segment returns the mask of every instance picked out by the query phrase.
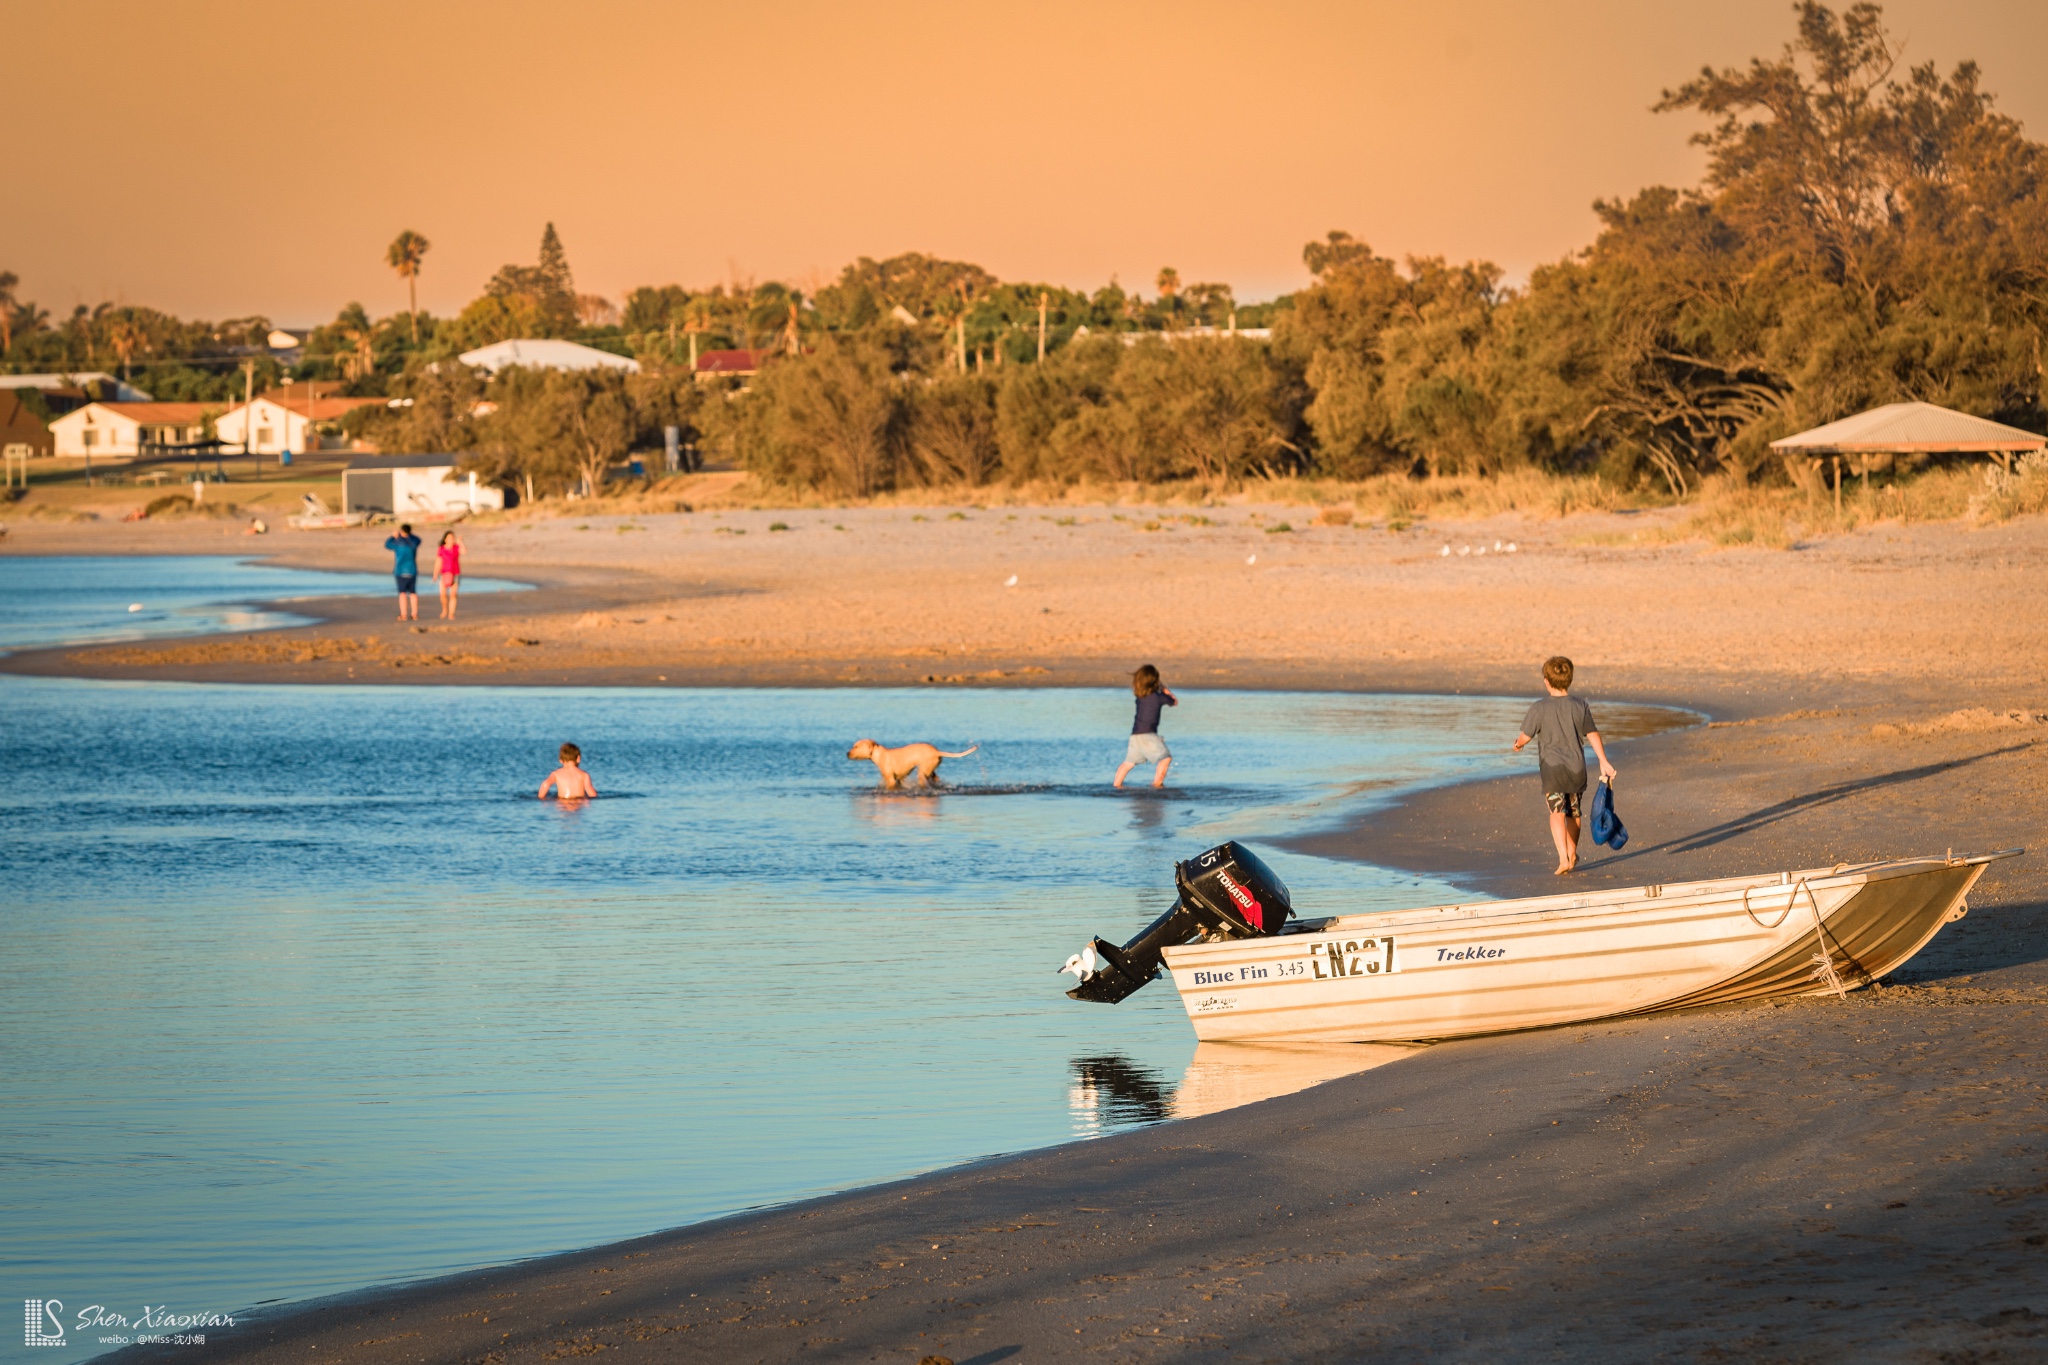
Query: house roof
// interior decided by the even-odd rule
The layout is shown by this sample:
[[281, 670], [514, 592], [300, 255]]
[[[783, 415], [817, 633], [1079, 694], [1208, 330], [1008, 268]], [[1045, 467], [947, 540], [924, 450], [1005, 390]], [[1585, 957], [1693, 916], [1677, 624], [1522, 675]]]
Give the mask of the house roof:
[[[274, 392], [261, 395], [257, 401], [266, 401], [301, 417], [308, 417], [316, 422], [336, 419], [361, 406], [386, 403], [385, 399], [378, 397], [343, 397], [327, 394], [316, 395], [310, 401], [305, 395], [289, 396]], [[238, 414], [245, 405], [237, 404], [222, 415]]]
[[0, 432], [18, 433], [32, 429], [47, 434], [43, 420], [25, 405], [17, 393], [0, 389]]
[[641, 365], [635, 360], [566, 340], [556, 339], [517, 339], [503, 341], [463, 353], [457, 358], [463, 363], [495, 374], [501, 367], [520, 366], [576, 371], [610, 368], [638, 374]]
[[50, 392], [79, 390], [83, 384], [98, 382], [114, 385], [118, 401], [137, 402], [151, 401], [153, 396], [104, 372], [92, 372], [12, 374], [0, 376], [0, 389], [34, 388]]
[[713, 350], [699, 354], [694, 371], [701, 374], [735, 374], [756, 372], [764, 361], [776, 352], [765, 349], [757, 350], [738, 349], [734, 350]]
[[86, 420], [82, 415], [98, 411], [144, 424], [198, 424], [212, 405], [193, 402], [95, 402], [57, 419], [61, 422], [77, 419], [82, 426]]
[[1812, 453], [2022, 451], [2039, 450], [2048, 445], [2048, 437], [1924, 402], [1907, 402], [1886, 405], [1770, 443], [1773, 450]]
[[393, 455], [360, 455], [351, 460], [344, 472], [371, 470], [438, 468], [454, 468], [462, 457], [456, 454], [397, 454]]

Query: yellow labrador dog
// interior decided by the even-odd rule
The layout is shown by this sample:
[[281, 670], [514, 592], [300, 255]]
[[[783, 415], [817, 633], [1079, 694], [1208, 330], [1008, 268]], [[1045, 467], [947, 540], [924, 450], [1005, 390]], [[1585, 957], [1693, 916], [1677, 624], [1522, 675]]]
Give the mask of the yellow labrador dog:
[[857, 741], [847, 753], [848, 760], [871, 760], [879, 770], [884, 788], [900, 788], [912, 771], [917, 773], [923, 786], [933, 786], [936, 772], [945, 758], [965, 757], [977, 751], [978, 744], [958, 753], [942, 752], [929, 743], [915, 743], [895, 748], [884, 747], [875, 741], [863, 738]]

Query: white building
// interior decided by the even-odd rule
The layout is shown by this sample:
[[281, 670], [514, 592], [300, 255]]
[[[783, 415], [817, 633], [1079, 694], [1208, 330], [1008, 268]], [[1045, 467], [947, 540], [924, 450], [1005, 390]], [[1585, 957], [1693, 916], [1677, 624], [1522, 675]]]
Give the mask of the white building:
[[95, 402], [61, 416], [50, 423], [55, 456], [133, 460], [145, 445], [186, 444], [203, 439], [206, 404], [167, 402], [103, 403]]
[[502, 510], [506, 504], [504, 490], [479, 484], [473, 474], [456, 474], [457, 456], [446, 454], [420, 455], [357, 456], [343, 472], [343, 512], [377, 512], [397, 517], [443, 515], [455, 511]]
[[576, 371], [609, 368], [637, 374], [641, 367], [635, 360], [565, 340], [555, 339], [518, 339], [503, 341], [462, 353], [458, 358], [462, 363], [495, 374], [499, 369], [514, 366]]
[[378, 398], [347, 398], [324, 394], [271, 393], [260, 396], [247, 405], [237, 404], [221, 415], [215, 423], [218, 440], [239, 448], [247, 437], [251, 453], [261, 455], [288, 452], [299, 454], [347, 446], [341, 437], [321, 434], [319, 424], [333, 423], [357, 407], [385, 402]]

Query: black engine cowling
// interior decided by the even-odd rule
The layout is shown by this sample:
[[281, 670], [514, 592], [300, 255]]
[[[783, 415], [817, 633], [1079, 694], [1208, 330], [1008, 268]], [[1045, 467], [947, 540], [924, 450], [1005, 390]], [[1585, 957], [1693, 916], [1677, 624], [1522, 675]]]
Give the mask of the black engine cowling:
[[1156, 977], [1161, 969], [1164, 949], [1206, 938], [1247, 938], [1277, 934], [1293, 913], [1287, 886], [1262, 861], [1236, 841], [1229, 841], [1175, 867], [1178, 897], [1173, 907], [1119, 948], [1097, 938], [1090, 943], [1100, 963], [1097, 970], [1066, 994], [1075, 999], [1102, 1003], [1117, 1003]]

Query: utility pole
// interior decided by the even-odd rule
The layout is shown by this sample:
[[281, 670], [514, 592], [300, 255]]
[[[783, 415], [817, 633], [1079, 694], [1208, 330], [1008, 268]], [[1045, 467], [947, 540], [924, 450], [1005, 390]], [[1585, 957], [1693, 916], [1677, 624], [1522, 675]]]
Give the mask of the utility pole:
[[1042, 364], [1046, 355], [1048, 294], [1042, 289], [1038, 303], [1038, 314], [1037, 360]]
[[244, 457], [252, 457], [253, 417], [253, 379], [254, 363], [253, 358], [246, 358], [243, 363], [245, 374], [244, 430]]

